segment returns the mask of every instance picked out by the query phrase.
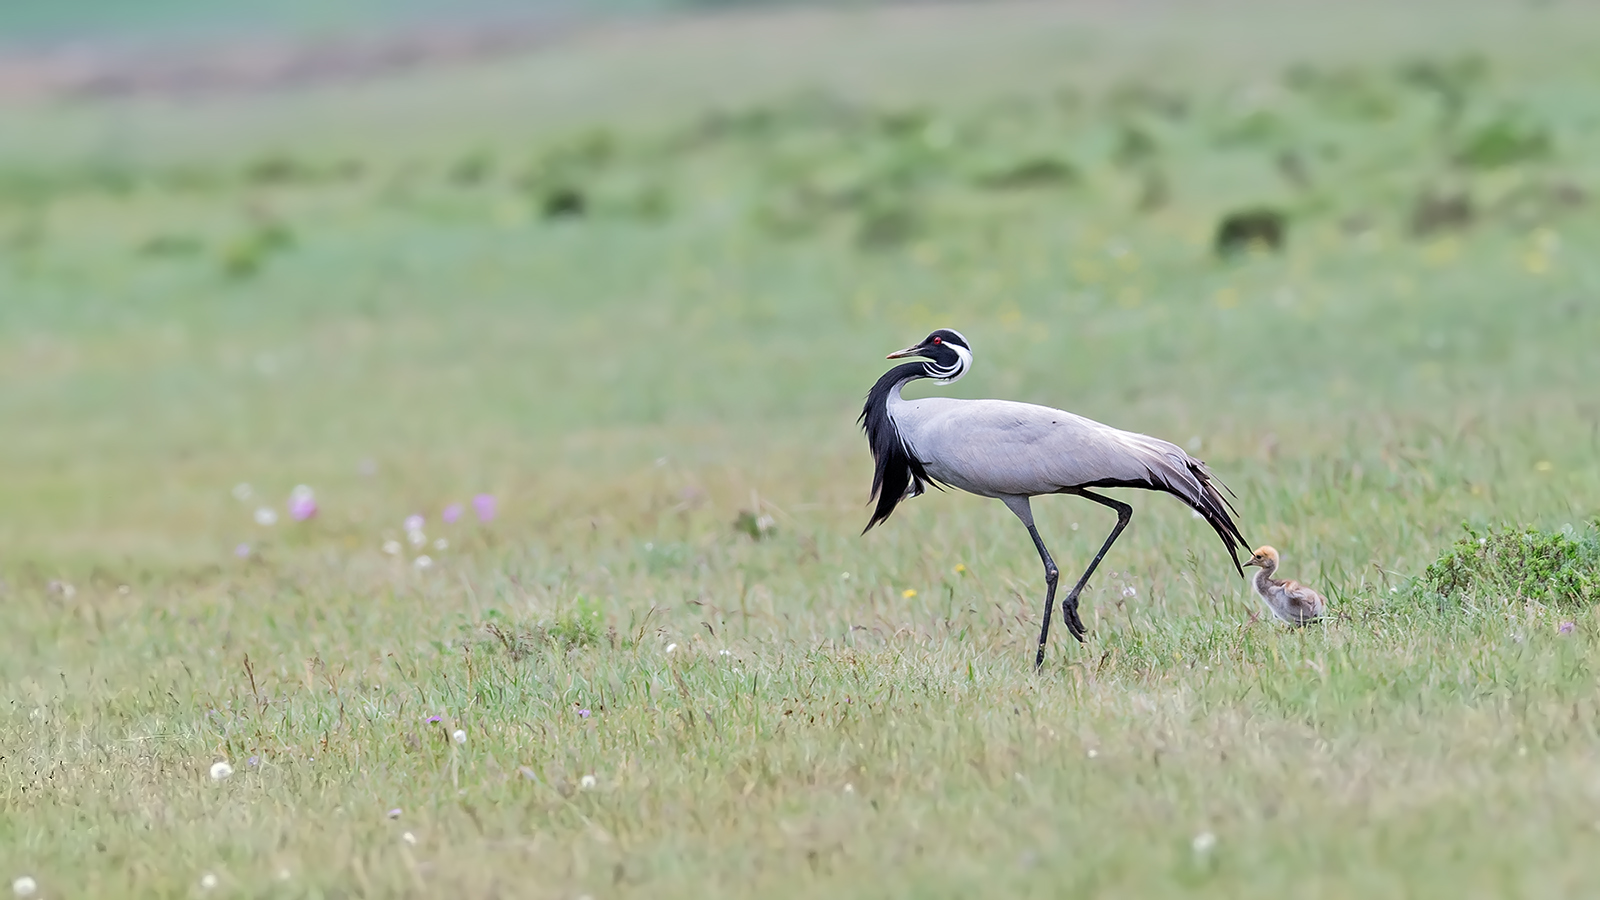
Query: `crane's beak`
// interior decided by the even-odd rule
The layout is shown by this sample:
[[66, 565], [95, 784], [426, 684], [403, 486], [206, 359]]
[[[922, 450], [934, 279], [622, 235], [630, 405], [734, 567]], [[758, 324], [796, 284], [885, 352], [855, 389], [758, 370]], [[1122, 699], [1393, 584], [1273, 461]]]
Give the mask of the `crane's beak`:
[[921, 344], [888, 354], [886, 359], [895, 359], [921, 355]]

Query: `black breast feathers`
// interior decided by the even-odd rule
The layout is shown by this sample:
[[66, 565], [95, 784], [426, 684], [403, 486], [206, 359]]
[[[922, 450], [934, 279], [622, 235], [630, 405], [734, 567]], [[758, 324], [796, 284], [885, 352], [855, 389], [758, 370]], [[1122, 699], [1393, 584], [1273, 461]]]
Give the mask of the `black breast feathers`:
[[888, 412], [888, 400], [892, 392], [908, 381], [929, 376], [925, 364], [920, 362], [901, 365], [886, 372], [870, 390], [859, 421], [867, 437], [875, 464], [871, 495], [876, 501], [875, 510], [863, 533], [887, 519], [903, 499], [920, 495], [932, 481], [925, 472], [923, 464], [910, 454]]

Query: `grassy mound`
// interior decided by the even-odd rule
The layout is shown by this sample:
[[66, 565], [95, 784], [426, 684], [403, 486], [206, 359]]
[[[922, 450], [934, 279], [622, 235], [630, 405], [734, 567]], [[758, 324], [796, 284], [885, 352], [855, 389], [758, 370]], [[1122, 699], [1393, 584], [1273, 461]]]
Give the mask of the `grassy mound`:
[[1494, 597], [1526, 600], [1568, 607], [1590, 606], [1600, 601], [1600, 523], [1593, 523], [1580, 531], [1569, 524], [1559, 531], [1544, 531], [1528, 528], [1489, 529], [1483, 533], [1467, 526], [1467, 533], [1425, 570], [1422, 579], [1424, 589], [1444, 602], [1456, 601], [1462, 595], [1481, 598]]

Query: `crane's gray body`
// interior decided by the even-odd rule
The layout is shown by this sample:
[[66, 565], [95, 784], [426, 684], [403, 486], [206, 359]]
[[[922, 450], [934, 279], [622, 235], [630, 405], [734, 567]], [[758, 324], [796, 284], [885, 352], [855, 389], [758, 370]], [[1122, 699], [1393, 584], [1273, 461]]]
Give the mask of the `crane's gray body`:
[[[1195, 504], [1206, 495], [1203, 465], [1171, 442], [1110, 427], [1088, 418], [1053, 408], [1014, 401], [941, 398], [905, 400], [897, 388], [887, 398], [888, 413], [912, 457], [921, 460], [928, 475], [937, 481], [982, 496], [1005, 500], [1014, 511], [1020, 506], [1015, 500], [1081, 487], [1158, 485]], [[1018, 514], [1030, 525], [1031, 515]]]

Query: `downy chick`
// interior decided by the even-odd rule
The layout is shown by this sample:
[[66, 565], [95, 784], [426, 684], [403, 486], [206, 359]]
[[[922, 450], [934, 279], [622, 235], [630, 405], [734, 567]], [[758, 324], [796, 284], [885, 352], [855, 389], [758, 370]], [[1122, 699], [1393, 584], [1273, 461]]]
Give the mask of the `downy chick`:
[[1257, 550], [1245, 566], [1258, 566], [1260, 570], [1253, 579], [1253, 588], [1277, 617], [1292, 626], [1300, 626], [1323, 616], [1326, 610], [1326, 599], [1316, 591], [1293, 580], [1272, 578], [1279, 564], [1279, 554], [1272, 546], [1263, 546]]

